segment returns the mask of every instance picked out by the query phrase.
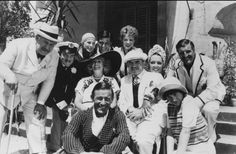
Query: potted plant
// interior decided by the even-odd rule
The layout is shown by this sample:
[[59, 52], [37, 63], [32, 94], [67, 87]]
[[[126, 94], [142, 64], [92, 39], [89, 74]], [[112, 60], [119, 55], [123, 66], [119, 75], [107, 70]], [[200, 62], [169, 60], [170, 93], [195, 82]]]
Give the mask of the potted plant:
[[71, 39], [73, 37], [75, 33], [74, 29], [71, 26], [68, 19], [72, 17], [76, 22], [78, 25], [79, 23], [79, 21], [77, 17], [76, 12], [79, 13], [79, 11], [78, 7], [75, 3], [75, 1], [67, 0], [64, 0], [60, 1], [39, 1], [42, 3], [42, 7], [40, 9], [47, 11], [48, 11], [48, 14], [44, 17], [40, 17], [40, 19], [35, 22], [44, 22], [48, 23], [52, 25], [56, 25], [60, 28], [60, 32], [62, 36], [65, 31]]

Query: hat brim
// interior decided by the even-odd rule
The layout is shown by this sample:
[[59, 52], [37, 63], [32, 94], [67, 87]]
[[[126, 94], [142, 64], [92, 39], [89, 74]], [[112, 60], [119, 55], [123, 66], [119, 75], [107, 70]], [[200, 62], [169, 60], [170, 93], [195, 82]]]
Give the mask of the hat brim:
[[166, 96], [165, 96], [167, 92], [174, 90], [180, 91], [184, 93], [185, 94], [187, 94], [188, 93], [186, 88], [181, 85], [173, 84], [168, 84], [164, 86], [160, 89], [159, 94], [159, 96], [164, 100], [166, 100]]
[[113, 76], [119, 71], [121, 64], [121, 59], [122, 61], [120, 54], [118, 52], [111, 50], [113, 51], [105, 52], [97, 56], [87, 59], [80, 61], [79, 64], [80, 69], [83, 73], [84, 75], [88, 76], [92, 75], [92, 71], [88, 69], [89, 64], [95, 59], [100, 58], [98, 57], [103, 57], [105, 59], [104, 66], [104, 75], [109, 76]]
[[34, 31], [35, 35], [39, 35], [51, 41], [56, 42], [60, 42], [62, 41], [58, 39], [60, 38], [56, 39], [52, 37], [51, 37], [38, 29], [34, 29]]

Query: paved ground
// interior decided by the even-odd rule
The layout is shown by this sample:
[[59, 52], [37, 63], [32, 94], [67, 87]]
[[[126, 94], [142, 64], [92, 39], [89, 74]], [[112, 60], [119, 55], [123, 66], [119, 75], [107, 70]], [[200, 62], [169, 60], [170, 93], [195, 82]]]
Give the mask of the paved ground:
[[[24, 136], [12, 135], [11, 136], [11, 141], [9, 147], [9, 154], [28, 154], [28, 145], [27, 140], [24, 133], [25, 133], [25, 127], [23, 122], [20, 126], [20, 129], [23, 135]], [[7, 134], [4, 133], [1, 141], [0, 148], [0, 154], [6, 154], [7, 144], [7, 138], [8, 138]], [[52, 116], [52, 113], [50, 108], [48, 108], [48, 115], [47, 119], [49, 119], [50, 120]], [[50, 134], [50, 127], [47, 127], [46, 130], [46, 134]]]

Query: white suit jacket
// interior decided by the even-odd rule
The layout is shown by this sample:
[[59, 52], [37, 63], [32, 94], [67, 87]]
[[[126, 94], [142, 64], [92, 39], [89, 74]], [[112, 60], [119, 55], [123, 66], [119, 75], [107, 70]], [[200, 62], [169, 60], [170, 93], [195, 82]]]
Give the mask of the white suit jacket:
[[[35, 38], [24, 38], [18, 39], [11, 41], [0, 57], [0, 78], [1, 76], [0, 85], [0, 100], [3, 105], [9, 107], [8, 98], [9, 94], [4, 87], [4, 81], [12, 81], [16, 79], [18, 83], [18, 88], [15, 99], [14, 107], [20, 102], [23, 104], [34, 98], [39, 104], [44, 104], [49, 95], [54, 84], [57, 66], [59, 57], [57, 48], [54, 48], [49, 54], [45, 56], [43, 60], [39, 64], [36, 52], [36, 42]], [[36, 98], [35, 91], [39, 83], [43, 83], [41, 89], [37, 99]]]
[[[123, 112], [125, 113], [127, 109], [131, 106], [133, 106], [133, 94], [132, 79], [132, 75], [129, 74], [129, 75], [124, 76], [121, 80], [120, 97], [119, 95], [118, 105]], [[162, 75], [158, 73], [148, 72], [144, 70], [142, 78], [140, 79], [140, 83], [138, 91], [138, 101], [139, 107], [141, 107], [143, 103], [145, 91], [148, 87], [150, 87], [151, 82], [157, 87], [159, 87], [163, 79]]]
[[[196, 54], [196, 57], [193, 65], [190, 71], [190, 77], [192, 86], [193, 97], [199, 97], [200, 99], [204, 104], [210, 101], [217, 100], [215, 99], [222, 101], [226, 93], [226, 90], [219, 77], [215, 62], [211, 59], [206, 56], [198, 54]], [[187, 80], [186, 76], [188, 76], [188, 74], [184, 66], [182, 61], [178, 60], [176, 63], [174, 73], [167, 73], [176, 76], [185, 87], [187, 86]]]

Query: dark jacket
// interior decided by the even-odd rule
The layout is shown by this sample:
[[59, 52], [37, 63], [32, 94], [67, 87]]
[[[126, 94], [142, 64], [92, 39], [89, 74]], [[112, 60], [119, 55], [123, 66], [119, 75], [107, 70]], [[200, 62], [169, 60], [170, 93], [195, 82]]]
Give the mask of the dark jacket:
[[92, 130], [93, 108], [88, 109], [90, 110], [83, 111], [76, 114], [65, 130], [62, 138], [64, 147], [67, 152], [71, 152], [73, 151], [79, 153], [83, 151], [90, 152], [102, 152], [105, 154], [117, 154], [121, 153], [130, 142], [130, 137], [126, 121], [125, 116], [118, 108], [110, 109], [108, 114], [107, 119], [101, 131], [97, 137], [93, 135]]
[[78, 69], [78, 62], [76, 61], [69, 67], [67, 68], [62, 65], [61, 61], [60, 59], [58, 64], [57, 71], [54, 86], [45, 104], [46, 105], [50, 107], [52, 107], [54, 106], [61, 101], [65, 100], [67, 104], [70, 104], [72, 100], [75, 96], [75, 90], [74, 90], [76, 86], [78, 81], [81, 79], [79, 70]]

